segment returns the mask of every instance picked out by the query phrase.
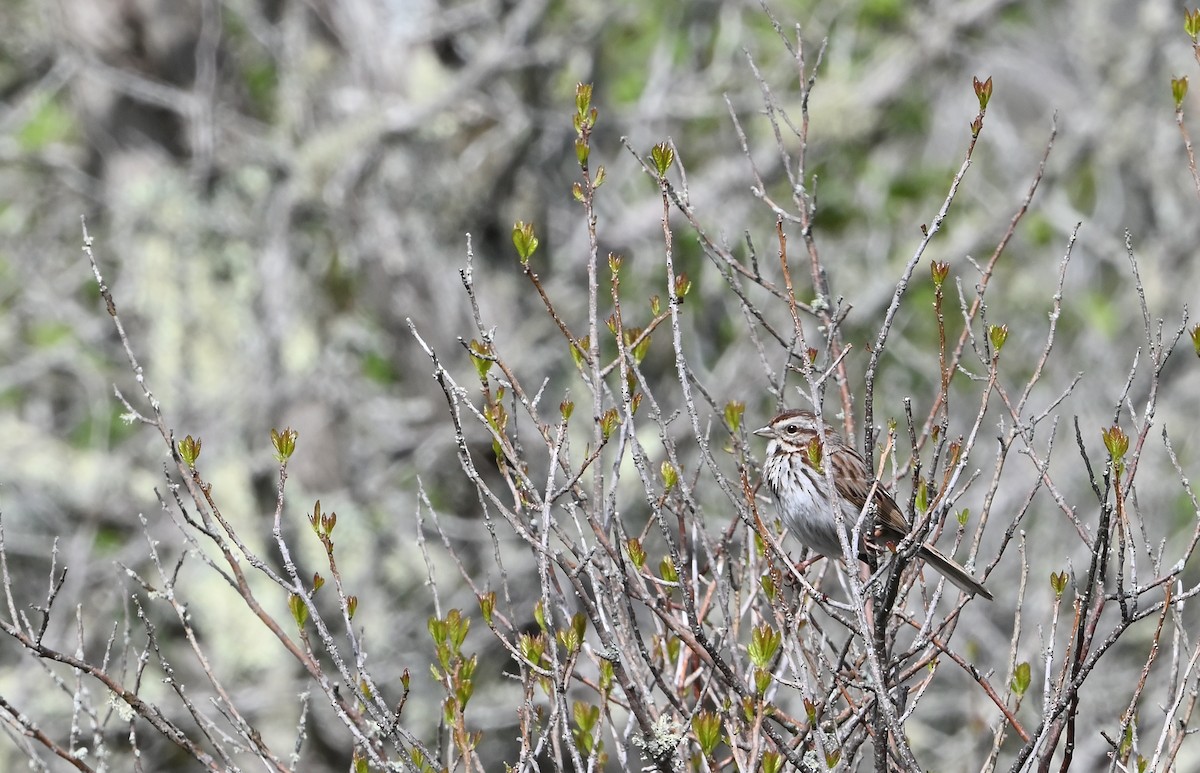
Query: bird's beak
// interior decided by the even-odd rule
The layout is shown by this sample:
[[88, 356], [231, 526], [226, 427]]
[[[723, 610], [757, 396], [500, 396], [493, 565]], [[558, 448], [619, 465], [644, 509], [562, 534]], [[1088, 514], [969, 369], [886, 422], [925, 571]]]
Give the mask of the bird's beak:
[[753, 434], [758, 436], [767, 437], [772, 437], [774, 434], [774, 429], [770, 426], [765, 426], [753, 431]]

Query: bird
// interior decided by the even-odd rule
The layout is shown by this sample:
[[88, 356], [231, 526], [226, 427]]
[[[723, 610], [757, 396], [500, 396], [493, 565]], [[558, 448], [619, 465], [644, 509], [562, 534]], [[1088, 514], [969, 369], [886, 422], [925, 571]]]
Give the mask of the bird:
[[[828, 495], [825, 463], [831, 466], [832, 479], [840, 502], [847, 539], [870, 495], [873, 525], [863, 530], [859, 557], [874, 567], [884, 550], [901, 542], [912, 531], [909, 522], [885, 486], [876, 480], [860, 454], [852, 448], [836, 430], [822, 423], [809, 410], [786, 410], [753, 433], [769, 439], [761, 476], [775, 499], [775, 506], [786, 529], [803, 544], [826, 557], [840, 560], [844, 556], [837, 530], [832, 497]], [[993, 595], [964, 568], [930, 544], [922, 544], [915, 555], [967, 594], [991, 600]]]

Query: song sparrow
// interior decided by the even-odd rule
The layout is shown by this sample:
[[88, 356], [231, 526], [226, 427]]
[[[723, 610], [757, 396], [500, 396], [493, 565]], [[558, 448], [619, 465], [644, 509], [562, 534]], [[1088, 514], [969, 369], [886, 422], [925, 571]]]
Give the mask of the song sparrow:
[[[790, 410], [779, 415], [754, 434], [769, 438], [762, 476], [774, 496], [776, 507], [786, 528], [805, 545], [828, 558], [841, 559], [844, 555], [837, 532], [832, 500], [827, 491], [824, 464], [831, 464], [832, 478], [840, 500], [847, 537], [860, 514], [875, 481], [863, 459], [835, 430], [825, 425], [819, 434], [817, 418], [808, 410]], [[874, 567], [878, 556], [890, 545], [894, 548], [910, 532], [910, 524], [881, 482], [873, 488], [872, 511], [861, 533], [860, 558]], [[967, 593], [991, 599], [992, 595], [962, 567], [927, 543], [919, 548], [917, 556]]]

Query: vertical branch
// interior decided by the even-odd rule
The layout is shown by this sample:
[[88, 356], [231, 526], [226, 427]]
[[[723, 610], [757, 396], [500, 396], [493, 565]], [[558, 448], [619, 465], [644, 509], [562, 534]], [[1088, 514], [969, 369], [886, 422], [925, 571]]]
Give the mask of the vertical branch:
[[[972, 134], [962, 162], [952, 181], [948, 192], [932, 222], [922, 228], [923, 237], [903, 269], [871, 350], [864, 378], [864, 458], [870, 463], [874, 456], [874, 388], [880, 358], [883, 352], [902, 299], [907, 290], [909, 282], [926, 249], [935, 235], [939, 232], [972, 161], [973, 154], [981, 131], [986, 110], [987, 99], [980, 95], [980, 109], [972, 125]], [[987, 94], [990, 99], [990, 77], [987, 82]], [[976, 81], [976, 91], [979, 95], [981, 85]]]
[[[1172, 79], [1172, 90], [1175, 101], [1175, 120], [1182, 138], [1187, 159], [1187, 166], [1192, 178], [1193, 184], [1198, 197], [1200, 197], [1200, 173], [1197, 169], [1195, 154], [1189, 132], [1184, 121], [1183, 104], [1188, 88], [1188, 82], [1186, 77]], [[1197, 54], [1197, 60], [1200, 61], [1200, 47], [1193, 36], [1193, 47]], [[1188, 22], [1192, 24], [1192, 14], [1188, 13]]]
[[[1036, 171], [1024, 198], [1011, 218], [1007, 228], [982, 270], [981, 275], [977, 283], [977, 293], [965, 317], [963, 330], [955, 346], [948, 365], [950, 371], [954, 372], [958, 369], [967, 344], [972, 337], [972, 326], [976, 318], [982, 313], [985, 294], [998, 262], [1015, 233], [1018, 225], [1027, 213], [1046, 171], [1047, 162], [1057, 136], [1057, 116], [1052, 122], [1050, 134]], [[928, 436], [941, 408], [940, 403], [936, 401], [931, 408], [921, 435], [922, 441]], [[1073, 245], [1078, 225], [1070, 240]]]
[[[604, 410], [604, 396], [601, 376], [598, 304], [599, 300], [597, 216], [594, 208], [595, 184], [589, 167], [590, 136], [599, 112], [591, 105], [592, 85], [580, 83], [576, 88], [576, 106], [575, 125], [577, 136], [575, 146], [582, 177], [581, 188], [577, 188], [577, 198], [583, 203], [588, 240], [587, 274], [588, 280], [588, 349], [590, 387], [592, 394], [592, 445], [599, 450], [605, 439], [601, 424]], [[608, 522], [604, 494], [604, 477], [601, 465], [593, 468], [591, 497], [592, 507], [596, 508], [594, 514], [603, 528]]]
[[[764, 8], [781, 40], [788, 46], [797, 67], [800, 86], [800, 121], [798, 127], [778, 104], [769, 86], [752, 58], [747, 53], [747, 59], [762, 94], [767, 116], [773, 130], [776, 147], [789, 182], [796, 214], [787, 213], [777, 205], [773, 205], [777, 217], [776, 229], [783, 250], [782, 226], [784, 219], [799, 224], [808, 255], [814, 292], [817, 297], [810, 309], [818, 318], [825, 333], [827, 355], [839, 389], [845, 436], [852, 437], [854, 433], [854, 408], [843, 355], [846, 348], [842, 341], [840, 326], [843, 313], [834, 308], [828, 276], [820, 257], [813, 228], [816, 206], [815, 196], [808, 192], [805, 165], [809, 120], [809, 99], [825, 48], [824, 42], [811, 72], [806, 67], [802, 37], [797, 30], [797, 44], [793, 45], [769, 9]], [[796, 312], [795, 287], [785, 264], [784, 273], [789, 305], [797, 331], [800, 325]], [[781, 123], [786, 124], [798, 140], [798, 152], [794, 164], [783, 138]], [[810, 368], [812, 359], [808, 344], [801, 342], [799, 355], [806, 368]], [[820, 402], [823, 386], [814, 397]], [[759, 195], [765, 199], [765, 191], [760, 186]]]

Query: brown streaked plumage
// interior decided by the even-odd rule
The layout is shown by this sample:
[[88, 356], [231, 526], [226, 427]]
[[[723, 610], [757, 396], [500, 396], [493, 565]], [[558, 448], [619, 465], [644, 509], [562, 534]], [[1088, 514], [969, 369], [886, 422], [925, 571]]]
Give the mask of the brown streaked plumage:
[[[873, 528], [863, 529], [859, 557], [874, 564], [877, 556], [890, 545], [894, 546], [903, 540], [911, 528], [903, 513], [883, 484], [874, 485], [874, 479], [862, 457], [831, 427], [824, 425], [819, 433], [816, 417], [808, 410], [790, 410], [780, 414], [754, 433], [770, 439], [761, 475], [775, 498], [777, 510], [786, 528], [805, 545], [829, 558], [841, 559], [843, 555], [830, 495], [826, 491], [827, 480], [823, 465], [830, 464], [847, 534], [859, 517], [869, 494], [873, 507]], [[992, 599], [990, 592], [963, 568], [931, 545], [922, 545], [916, 555], [966, 593]]]

